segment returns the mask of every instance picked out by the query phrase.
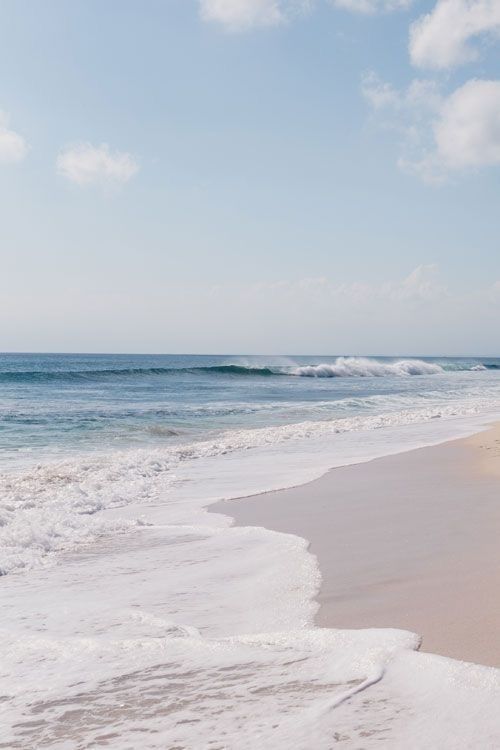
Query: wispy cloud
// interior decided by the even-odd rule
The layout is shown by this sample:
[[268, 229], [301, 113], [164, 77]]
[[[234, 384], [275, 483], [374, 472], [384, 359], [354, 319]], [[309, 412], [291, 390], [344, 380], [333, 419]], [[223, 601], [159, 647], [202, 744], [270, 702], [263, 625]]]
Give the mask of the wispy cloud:
[[[325, 0], [199, 0], [200, 15], [203, 20], [220, 24], [228, 31], [240, 32], [258, 28], [277, 26], [306, 13]], [[326, 0], [327, 4], [334, 7], [355, 13], [370, 14], [381, 12], [386, 12], [408, 8], [414, 0]]]
[[96, 147], [89, 143], [79, 143], [64, 149], [59, 153], [56, 164], [58, 173], [67, 179], [81, 186], [96, 184], [122, 184], [127, 182], [140, 170], [137, 160], [128, 152], [111, 151], [107, 143]]
[[330, 0], [335, 6], [355, 13], [372, 14], [380, 12], [388, 12], [407, 9], [412, 5], [413, 0]]
[[25, 158], [28, 152], [28, 146], [24, 138], [18, 133], [9, 128], [9, 119], [6, 113], [0, 112], [0, 163], [13, 163], [21, 161]]
[[200, 13], [203, 20], [220, 24], [230, 31], [244, 31], [252, 28], [273, 26], [283, 23], [287, 16], [288, 10], [288, 4], [278, 0], [200, 0]]
[[251, 297], [255, 296], [293, 300], [307, 300], [314, 305], [325, 305], [347, 309], [351, 306], [369, 306], [373, 304], [394, 302], [414, 305], [444, 298], [449, 294], [447, 287], [439, 278], [439, 270], [436, 264], [425, 264], [417, 267], [404, 278], [391, 281], [386, 281], [376, 284], [360, 281], [339, 284], [325, 277], [305, 278], [294, 281], [285, 280], [273, 282], [263, 282], [249, 287], [245, 293]]

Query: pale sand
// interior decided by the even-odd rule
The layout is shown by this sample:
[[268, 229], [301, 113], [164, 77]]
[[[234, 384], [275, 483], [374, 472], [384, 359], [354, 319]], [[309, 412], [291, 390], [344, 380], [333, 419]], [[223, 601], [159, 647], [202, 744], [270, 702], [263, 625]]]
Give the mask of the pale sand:
[[216, 504], [209, 509], [233, 516], [238, 525], [260, 526], [297, 535], [309, 540], [311, 552], [317, 556], [323, 580], [319, 598], [320, 607], [317, 619], [318, 625], [339, 628], [396, 627], [419, 633], [423, 638], [422, 649], [464, 660], [500, 667], [500, 425], [476, 436], [377, 460], [368, 463], [334, 469], [321, 478], [304, 486]]

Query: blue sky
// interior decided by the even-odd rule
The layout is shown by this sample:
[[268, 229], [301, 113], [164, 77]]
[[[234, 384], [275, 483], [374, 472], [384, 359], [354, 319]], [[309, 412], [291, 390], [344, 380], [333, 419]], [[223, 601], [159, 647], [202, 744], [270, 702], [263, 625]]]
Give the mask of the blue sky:
[[499, 3], [495, 0], [386, 1], [326, 0], [299, 5], [300, 0], [123, 0], [119, 2], [4, 0], [0, 7], [0, 112], [0, 189], [1, 205], [0, 350], [352, 353], [500, 353], [496, 322], [500, 308], [499, 213], [500, 136]]

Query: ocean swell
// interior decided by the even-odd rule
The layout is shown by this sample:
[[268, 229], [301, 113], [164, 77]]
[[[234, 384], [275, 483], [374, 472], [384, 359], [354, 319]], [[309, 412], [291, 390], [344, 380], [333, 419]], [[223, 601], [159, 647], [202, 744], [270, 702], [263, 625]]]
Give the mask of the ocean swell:
[[444, 372], [452, 372], [498, 370], [498, 365], [473, 360], [464, 362], [452, 361], [431, 362], [419, 359], [382, 360], [364, 357], [338, 357], [332, 362], [304, 364], [266, 365], [231, 363], [202, 366], [180, 367], [134, 367], [90, 369], [30, 370], [8, 370], [0, 371], [0, 382], [11, 383], [46, 383], [64, 381], [112, 380], [114, 378], [124, 378], [185, 375], [192, 375], [250, 377], [296, 376], [322, 378], [413, 376], [440, 374]]

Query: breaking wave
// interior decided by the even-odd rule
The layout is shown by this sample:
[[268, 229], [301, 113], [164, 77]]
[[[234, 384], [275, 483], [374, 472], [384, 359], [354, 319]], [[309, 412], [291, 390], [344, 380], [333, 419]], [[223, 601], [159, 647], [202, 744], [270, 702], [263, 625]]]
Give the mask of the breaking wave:
[[433, 362], [417, 359], [385, 360], [361, 357], [339, 357], [332, 362], [304, 364], [305, 365], [292, 364], [285, 366], [259, 365], [231, 363], [208, 366], [178, 367], [111, 368], [64, 370], [10, 370], [0, 371], [0, 382], [48, 383], [52, 381], [72, 381], [107, 380], [115, 378], [127, 378], [157, 376], [190, 375], [259, 377], [292, 376], [323, 378], [403, 376], [431, 375], [449, 372], [498, 370], [500, 365], [476, 361], [451, 361]]
[[426, 375], [431, 375], [443, 373], [444, 369], [441, 365], [420, 360], [405, 359], [394, 362], [382, 362], [374, 359], [349, 357], [345, 358], [340, 357], [332, 365], [330, 363], [302, 366], [295, 369], [292, 373], [294, 376], [323, 378], [344, 377], [370, 377]]

